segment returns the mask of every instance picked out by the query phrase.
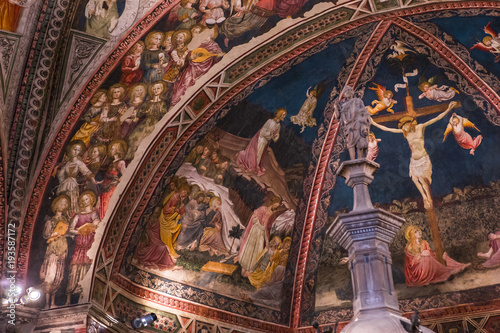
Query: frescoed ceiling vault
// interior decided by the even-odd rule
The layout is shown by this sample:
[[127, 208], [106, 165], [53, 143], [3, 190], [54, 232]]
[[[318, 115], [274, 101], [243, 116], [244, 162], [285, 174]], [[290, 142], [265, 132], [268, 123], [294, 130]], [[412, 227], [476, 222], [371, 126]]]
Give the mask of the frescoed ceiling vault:
[[[369, 190], [374, 204], [407, 220], [391, 245], [394, 282], [403, 314], [420, 310], [424, 324], [438, 332], [460, 332], [466, 327], [489, 332], [499, 327], [500, 221], [497, 216], [500, 182], [500, 98], [499, 59], [500, 3], [492, 1], [349, 0], [331, 1], [174, 1], [111, 0], [20, 2], [0, 0], [0, 10], [19, 10], [18, 22], [0, 19], [2, 128], [0, 156], [0, 209], [5, 237], [0, 239], [2, 277], [15, 271], [17, 282], [41, 288], [43, 296], [33, 308], [44, 308], [45, 313], [86, 304], [90, 307], [88, 325], [124, 325], [139, 314], [156, 312], [161, 320], [149, 330], [176, 332], [285, 332], [309, 330], [314, 319], [323, 325], [339, 322], [342, 328], [352, 318], [352, 288], [345, 250], [325, 233], [338, 215], [352, 209], [352, 191], [335, 175], [341, 162], [348, 159], [345, 127], [335, 117], [335, 107], [344, 88], [350, 86], [367, 107], [373, 121], [369, 157], [381, 165]], [[413, 146], [404, 124], [424, 124], [421, 146]], [[423, 264], [418, 260], [431, 254], [433, 259]]]

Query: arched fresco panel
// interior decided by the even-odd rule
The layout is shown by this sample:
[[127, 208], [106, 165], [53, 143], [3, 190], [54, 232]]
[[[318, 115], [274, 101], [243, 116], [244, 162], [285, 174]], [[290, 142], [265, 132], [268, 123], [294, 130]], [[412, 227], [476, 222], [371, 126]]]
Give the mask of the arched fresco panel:
[[[183, 157], [173, 164], [180, 165], [174, 174], [163, 181], [146, 220], [136, 229], [120, 272], [133, 283], [173, 296], [268, 321], [281, 322], [280, 315], [285, 270], [291, 241], [298, 242], [301, 233], [293, 234], [299, 207], [303, 207], [308, 194], [303, 192], [304, 177], [311, 174], [312, 145], [317, 143], [318, 127], [324, 131], [322, 111], [330, 97], [329, 92], [336, 82], [329, 79], [336, 76], [354, 47], [357, 39], [351, 37], [330, 46], [261, 86], [228, 111], [225, 117], [217, 121], [216, 126], [190, 144]], [[329, 63], [320, 74], [310, 75], [317, 63]], [[261, 135], [270, 125], [277, 131], [267, 139]], [[259, 136], [267, 151], [259, 162]], [[282, 113], [279, 106], [286, 107], [287, 113]], [[295, 81], [299, 74], [303, 79]], [[301, 114], [308, 114], [301, 120]]]
[[[377, 125], [372, 126], [372, 137], [368, 155], [382, 166], [370, 187], [370, 194], [375, 205], [404, 217], [406, 221], [391, 246], [394, 282], [402, 310], [409, 311], [457, 305], [470, 302], [487, 301], [497, 298], [499, 261], [497, 250], [499, 223], [495, 208], [498, 200], [499, 164], [498, 152], [499, 133], [498, 112], [471, 86], [469, 78], [462, 77], [449, 62], [416, 37], [393, 26], [375, 53], [380, 61], [369, 67], [364, 75], [366, 86], [362, 88], [364, 102]], [[326, 239], [318, 272], [318, 288], [316, 292], [316, 312], [320, 320], [345, 320], [351, 316], [352, 289], [349, 271], [345, 264], [346, 251], [336, 244], [334, 239]], [[473, 69], [483, 74], [484, 67], [475, 59], [476, 50], [468, 51], [474, 45], [472, 39], [459, 32], [441, 31], [440, 27], [468, 26], [468, 23], [485, 26], [495, 18], [486, 16], [439, 19], [428, 22], [416, 22], [419, 27], [444, 41], [447, 46]], [[332, 217], [349, 210], [352, 205], [352, 190], [340, 179], [332, 193], [333, 197], [329, 212]], [[499, 87], [499, 79], [485, 70], [482, 78], [491, 87]], [[438, 234], [432, 232], [432, 223], [437, 223]], [[452, 109], [448, 108], [450, 101], [459, 103]], [[441, 242], [445, 253], [438, 251]]]

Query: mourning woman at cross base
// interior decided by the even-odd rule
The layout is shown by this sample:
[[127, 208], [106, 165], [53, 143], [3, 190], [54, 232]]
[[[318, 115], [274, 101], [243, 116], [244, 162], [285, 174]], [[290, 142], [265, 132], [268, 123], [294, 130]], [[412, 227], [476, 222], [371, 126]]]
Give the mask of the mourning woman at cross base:
[[462, 271], [466, 268], [471, 265], [470, 263], [464, 264], [458, 262], [452, 259], [445, 253], [443, 255], [446, 265], [441, 264], [437, 259], [435, 254], [430, 247], [427, 241], [421, 239], [422, 233], [421, 229], [416, 226], [408, 226], [405, 232], [405, 237], [407, 240], [407, 244], [404, 250], [405, 254], [405, 260], [404, 267], [406, 284], [410, 287], [421, 286], [433, 283], [446, 281], [449, 277]]

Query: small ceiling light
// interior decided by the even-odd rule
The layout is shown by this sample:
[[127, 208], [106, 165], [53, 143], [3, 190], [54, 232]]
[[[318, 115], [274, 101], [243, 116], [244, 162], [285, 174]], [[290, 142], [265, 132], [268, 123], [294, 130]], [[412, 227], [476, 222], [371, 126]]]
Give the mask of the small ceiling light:
[[136, 329], [143, 327], [145, 327], [151, 324], [158, 319], [156, 315], [157, 314], [151, 313], [149, 314], [139, 318], [134, 319], [132, 322], [132, 327]]
[[28, 296], [30, 301], [34, 301], [38, 300], [41, 296], [41, 292], [37, 289], [33, 288], [35, 287], [31, 287], [26, 290], [27, 296]]
[[9, 298], [8, 302], [10, 303], [17, 304], [28, 304], [26, 303], [37, 301], [41, 296], [41, 292], [37, 289], [33, 287], [28, 288], [23, 296], [20, 297], [23, 291], [21, 287], [17, 286], [15, 290], [15, 295]]

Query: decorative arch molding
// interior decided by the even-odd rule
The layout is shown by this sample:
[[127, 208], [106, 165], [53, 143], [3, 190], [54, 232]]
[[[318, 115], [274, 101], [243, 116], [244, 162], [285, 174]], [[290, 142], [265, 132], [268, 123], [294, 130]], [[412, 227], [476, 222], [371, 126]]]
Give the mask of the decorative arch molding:
[[[213, 76], [211, 82], [226, 90], [216, 93], [205, 110], [192, 125], [182, 133], [176, 129], [174, 141], [168, 134], [175, 130], [168, 126], [173, 116], [163, 122], [165, 126], [162, 132], [158, 134], [150, 148], [141, 161], [120, 200], [112, 210], [107, 228], [106, 236], [101, 243], [99, 256], [104, 255], [105, 263], [113, 262], [112, 271], [115, 278], [119, 278], [119, 263], [137, 222], [142, 215], [157, 184], [170, 167], [174, 158], [181, 150], [190, 137], [218, 111], [224, 108], [233, 98], [272, 71], [277, 69], [308, 50], [333, 37], [364, 25], [382, 20], [398, 20], [397, 17], [451, 9], [488, 8], [499, 8], [500, 4], [490, 1], [483, 2], [435, 4], [357, 19], [340, 27], [333, 28], [285, 53], [281, 54], [252, 72], [246, 75], [233, 84], [225, 87], [220, 85], [225, 74]], [[112, 68], [111, 61], [106, 61], [90, 81], [69, 113], [59, 132], [38, 173], [38, 177], [30, 199], [27, 213], [24, 220], [21, 242], [18, 257], [18, 269], [21, 276], [27, 273], [27, 261], [34, 224], [37, 218], [40, 204], [52, 171], [57, 163], [57, 159], [62, 153], [63, 146], [92, 94], [104, 80]], [[304, 228], [303, 236], [312, 237], [314, 233], [315, 216], [323, 190], [324, 171], [318, 167], [315, 178], [313, 191], [311, 193]], [[319, 161], [328, 165], [338, 131], [338, 127], [335, 122], [331, 122]], [[293, 301], [291, 324], [294, 328], [300, 326], [301, 302]], [[303, 275], [304, 269], [299, 269], [295, 278], [294, 298], [304, 296], [300, 290], [304, 283]], [[307, 238], [302, 238], [299, 258], [305, 265], [311, 244]], [[205, 89], [199, 89], [182, 107], [176, 110], [180, 112], [201, 94], [206, 93]], [[105, 246], [111, 235], [118, 230], [115, 246], [108, 251]], [[127, 50], [121, 43], [113, 55], [115, 60]], [[141, 37], [132, 33], [124, 39], [130, 45]], [[480, 90], [482, 95], [498, 100], [498, 96], [493, 95], [487, 90]], [[147, 185], [142, 196], [138, 196], [138, 186]], [[146, 182], [143, 176], [153, 170], [155, 171]], [[465, 69], [458, 66], [457, 70], [463, 75]], [[127, 220], [122, 220], [124, 215], [131, 217]], [[157, 156], [156, 161], [151, 161], [153, 156]], [[352, 79], [357, 82], [356, 78], [351, 75]], [[115, 253], [118, 244], [120, 249]], [[134, 210], [134, 214], [127, 214]], [[179, 124], [175, 128], [180, 129]]]
[[[9, 207], [8, 214], [4, 228], [13, 225], [17, 228], [22, 218], [22, 206], [26, 196], [26, 184], [29, 178], [30, 165], [33, 161], [38, 134], [42, 117], [42, 107], [46, 99], [50, 79], [53, 75], [52, 70], [55, 59], [55, 51], [59, 43], [63, 25], [66, 16], [69, 3], [63, 0], [56, 0], [52, 1], [46, 0], [39, 17], [38, 23], [42, 26], [39, 32], [44, 32], [40, 37], [35, 33], [28, 56], [28, 63], [24, 70], [24, 74], [13, 119], [9, 140], [9, 146], [12, 150], [7, 172], [10, 177], [9, 196]], [[47, 19], [50, 23], [42, 24]], [[36, 52], [40, 52], [39, 56], [35, 57]], [[23, 247], [20, 239], [19, 248]], [[2, 265], [1, 272], [6, 268]], [[19, 229], [13, 232], [19, 234]], [[28, 85], [28, 78], [32, 78]]]
[[[33, 42], [32, 38], [36, 31], [39, 29], [36, 24], [30, 25], [26, 24], [26, 22], [40, 21], [40, 15], [45, 15], [48, 1], [36, 1], [28, 8], [24, 8], [18, 25], [18, 31], [13, 35], [17, 35], [19, 41], [18, 52], [12, 55], [17, 59], [12, 63], [11, 74], [8, 81], [4, 81], [4, 88], [8, 88], [9, 91], [17, 91], [21, 85], [21, 79], [23, 74], [26, 58], [31, 51], [30, 48]], [[11, 110], [15, 107], [17, 95], [12, 93], [2, 97], [5, 109], [4, 112]], [[2, 129], [8, 137], [9, 127], [13, 121], [13, 111], [12, 114], [5, 114], [5, 123]], [[6, 33], [1, 33], [2, 37], [6, 36]]]

